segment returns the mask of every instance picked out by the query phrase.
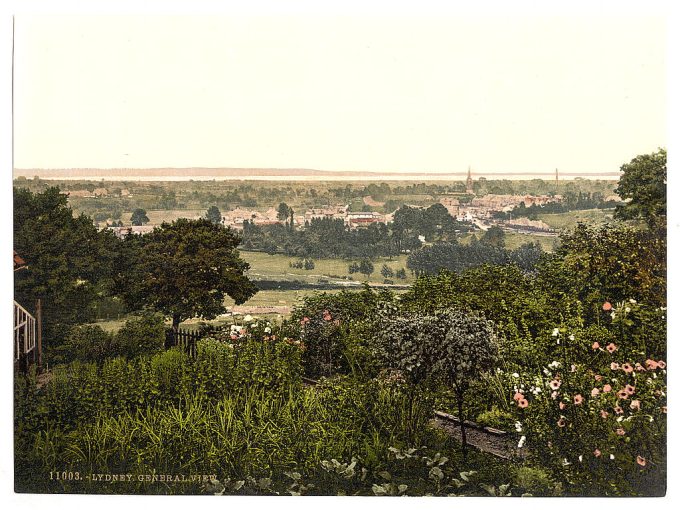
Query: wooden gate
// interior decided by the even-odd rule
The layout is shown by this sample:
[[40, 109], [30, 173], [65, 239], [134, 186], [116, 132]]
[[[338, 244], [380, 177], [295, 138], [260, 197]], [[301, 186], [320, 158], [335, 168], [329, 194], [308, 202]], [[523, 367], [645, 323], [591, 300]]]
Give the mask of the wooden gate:
[[14, 302], [14, 362], [24, 369], [28, 367], [29, 362], [35, 362], [36, 352], [36, 319], [24, 308], [15, 301]]

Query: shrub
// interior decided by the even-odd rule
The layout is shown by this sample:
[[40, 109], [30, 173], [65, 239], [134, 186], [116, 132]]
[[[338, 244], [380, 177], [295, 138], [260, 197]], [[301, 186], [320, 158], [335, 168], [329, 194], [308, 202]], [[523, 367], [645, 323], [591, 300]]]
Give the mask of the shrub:
[[163, 317], [158, 314], [148, 314], [135, 317], [126, 321], [124, 325], [115, 336], [115, 341], [113, 345], [113, 354], [129, 358], [133, 358], [140, 355], [159, 352], [164, 349], [165, 337], [165, 330]]
[[92, 362], [101, 363], [106, 358], [111, 355], [111, 349], [114, 342], [114, 338], [112, 334], [105, 331], [99, 326], [93, 325], [82, 325], [73, 327], [70, 331], [66, 340], [63, 344], [56, 348], [53, 357], [54, 363], [66, 363], [77, 360], [85, 362]]

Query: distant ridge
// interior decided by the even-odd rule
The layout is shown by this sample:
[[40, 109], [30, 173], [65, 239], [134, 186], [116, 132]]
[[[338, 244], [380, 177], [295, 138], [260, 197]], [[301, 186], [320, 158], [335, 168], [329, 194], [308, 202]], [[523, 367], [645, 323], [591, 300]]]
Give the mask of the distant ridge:
[[[14, 169], [14, 177], [24, 177], [31, 178], [35, 176], [48, 179], [84, 177], [120, 178], [131, 177], [199, 177], [232, 178], [265, 177], [317, 177], [339, 178], [364, 177], [374, 175], [378, 178], [392, 177], [396, 179], [408, 177], [437, 178], [448, 176], [465, 176], [468, 171], [434, 172], [348, 171], [337, 171], [297, 168], [219, 168], [203, 167], [173, 168], [69, 168], [47, 169]], [[483, 177], [487, 178], [521, 176], [551, 177], [555, 174], [549, 170], [545, 172], [503, 172], [473, 173], [474, 178]], [[581, 177], [618, 177], [620, 172], [560, 172], [560, 176]]]

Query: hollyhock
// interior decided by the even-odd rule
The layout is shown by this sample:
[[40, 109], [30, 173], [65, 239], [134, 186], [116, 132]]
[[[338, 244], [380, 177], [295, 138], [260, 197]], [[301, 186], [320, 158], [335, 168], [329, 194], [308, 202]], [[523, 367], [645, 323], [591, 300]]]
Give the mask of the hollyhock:
[[573, 398], [574, 403], [575, 405], [579, 405], [583, 402], [583, 398], [580, 394], [576, 394]]
[[639, 410], [640, 408], [640, 401], [636, 399], [637, 400], [633, 400], [630, 405], [630, 408], [634, 410]]
[[524, 395], [520, 392], [516, 392], [513, 398], [513, 400], [518, 401], [524, 398]]
[[612, 389], [611, 385], [607, 384], [606, 383], [603, 387], [603, 392], [608, 393], [609, 391], [610, 393]]
[[620, 367], [618, 363], [614, 362], [613, 361], [610, 365], [611, 370], [619, 370]]
[[561, 382], [557, 379], [553, 379], [555, 380], [550, 381], [549, 385], [552, 390], [557, 390], [560, 388], [561, 384]]
[[601, 455], [601, 451], [599, 449], [595, 449], [593, 453], [596, 458], [599, 458]]
[[518, 405], [520, 408], [524, 408], [528, 407], [529, 404], [527, 400], [523, 398], [518, 401]]
[[605, 311], [610, 311], [612, 308], [612, 306], [610, 302], [607, 301], [603, 303], [602, 309]]
[[609, 415], [608, 411], [602, 410], [601, 409], [600, 414], [603, 419], [606, 419]]
[[662, 369], [665, 369], [666, 367], [666, 363], [663, 361], [661, 360], [657, 362], [658, 367]]
[[600, 347], [600, 345], [597, 341], [592, 344], [592, 349], [595, 350], [599, 349]]
[[558, 421], [557, 423], [558, 427], [562, 428], [566, 426], [566, 420], [564, 416], [561, 416]]
[[617, 406], [614, 408], [614, 412], [617, 414], [623, 414], [624, 411], [622, 410], [624, 409], [619, 406]]
[[616, 344], [612, 343], [609, 343], [606, 347], [606, 349], [610, 354], [616, 351], [617, 349], [617, 348]]
[[624, 363], [621, 368], [627, 373], [632, 373], [634, 369], [633, 368], [629, 363]]
[[650, 370], [654, 370], [658, 367], [658, 363], [655, 361], [651, 359], [647, 359], [645, 362], [645, 364]]
[[629, 384], [627, 384], [625, 388], [624, 389], [627, 394], [632, 395], [635, 393], [635, 387]]
[[597, 388], [593, 388], [591, 392], [591, 396], [594, 397], [598, 396], [600, 392], [601, 391]]
[[564, 410], [566, 408], [566, 404], [564, 402], [560, 402], [559, 405], [560, 410]]
[[637, 457], [636, 461], [640, 466], [644, 467], [646, 464], [646, 460], [644, 457], [638, 456]]

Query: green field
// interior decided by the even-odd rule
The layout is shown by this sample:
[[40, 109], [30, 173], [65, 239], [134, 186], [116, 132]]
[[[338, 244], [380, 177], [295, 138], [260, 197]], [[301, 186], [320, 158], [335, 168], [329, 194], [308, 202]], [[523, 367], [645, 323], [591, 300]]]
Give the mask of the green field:
[[[309, 283], [318, 283], [320, 279], [350, 279], [360, 282], [367, 281], [377, 283], [382, 283], [384, 279], [380, 272], [382, 265], [386, 264], [395, 271], [401, 268], [406, 268], [407, 254], [392, 258], [378, 258], [373, 261], [375, 271], [367, 279], [365, 275], [358, 273], [350, 274], [348, 268], [351, 261], [343, 259], [314, 259], [315, 268], [311, 270], [297, 269], [289, 266], [289, 262], [294, 262], [297, 258], [279, 254], [271, 255], [260, 252], [240, 251], [241, 257], [249, 263], [251, 267], [249, 275], [257, 279], [278, 280], [286, 281], [297, 280]], [[403, 280], [392, 278], [395, 284], [411, 284], [414, 280], [413, 276], [407, 271], [407, 278]]]
[[[207, 210], [201, 209], [178, 209], [174, 210], [147, 210], [146, 212], [150, 225], [159, 225], [164, 222], [171, 222], [181, 218], [195, 219], [205, 216]], [[132, 213], [131, 211], [125, 211], [122, 215], [122, 220], [124, 224], [129, 224]]]
[[577, 210], [564, 213], [548, 214], [542, 214], [538, 215], [538, 219], [544, 222], [554, 229], [558, 230], [569, 229], [573, 228], [580, 222], [586, 223], [590, 226], [597, 226], [613, 220], [613, 210], [593, 209]]

